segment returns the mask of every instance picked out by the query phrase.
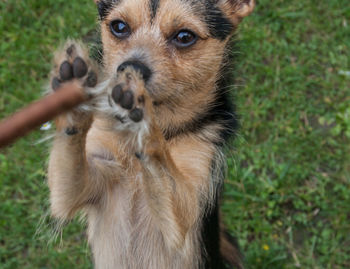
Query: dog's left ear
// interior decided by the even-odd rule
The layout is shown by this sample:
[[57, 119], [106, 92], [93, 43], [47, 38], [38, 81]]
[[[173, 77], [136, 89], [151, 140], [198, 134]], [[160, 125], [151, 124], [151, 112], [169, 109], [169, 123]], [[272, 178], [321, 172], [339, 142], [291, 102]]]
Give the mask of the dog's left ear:
[[245, 17], [249, 15], [253, 12], [255, 5], [255, 0], [216, 0], [217, 4], [220, 8], [232, 22], [234, 25], [238, 25], [242, 20]]

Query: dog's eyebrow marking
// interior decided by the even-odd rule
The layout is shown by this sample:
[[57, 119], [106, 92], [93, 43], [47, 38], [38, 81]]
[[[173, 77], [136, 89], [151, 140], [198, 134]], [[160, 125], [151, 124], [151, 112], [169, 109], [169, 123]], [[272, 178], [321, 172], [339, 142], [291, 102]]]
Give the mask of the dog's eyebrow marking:
[[216, 5], [210, 2], [206, 3], [205, 21], [208, 26], [209, 30], [211, 36], [222, 41], [226, 39], [232, 32], [234, 30], [234, 26], [233, 25], [229, 20]]
[[97, 6], [100, 18], [100, 20], [104, 20], [108, 15], [113, 7], [120, 3], [120, 0], [101, 0], [97, 2]]
[[150, 0], [149, 6], [150, 8], [151, 17], [151, 21], [155, 18], [157, 11], [159, 7], [159, 1], [161, 0]]

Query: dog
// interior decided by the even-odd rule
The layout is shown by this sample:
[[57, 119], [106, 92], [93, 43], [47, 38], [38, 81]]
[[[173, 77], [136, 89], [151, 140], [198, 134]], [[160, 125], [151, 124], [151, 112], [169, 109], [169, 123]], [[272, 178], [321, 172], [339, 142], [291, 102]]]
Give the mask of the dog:
[[69, 40], [56, 54], [50, 80], [50, 91], [56, 91], [66, 82], [77, 83], [90, 98], [86, 103], [55, 120], [56, 130], [48, 166], [48, 178], [52, 216], [63, 223], [71, 219], [79, 212], [85, 214], [88, 224], [87, 233], [93, 256], [95, 267], [99, 269], [110, 268], [148, 269], [244, 268], [237, 246], [231, 243], [220, 222], [219, 201], [224, 175], [223, 171], [224, 161], [222, 150], [228, 138], [234, 133], [237, 122], [231, 107], [225, 76], [231, 44], [230, 39], [241, 20], [253, 11], [255, 4], [254, 0], [101, 0], [95, 2], [98, 8], [102, 46], [102, 59], [100, 64], [89, 57], [89, 51], [81, 42]]

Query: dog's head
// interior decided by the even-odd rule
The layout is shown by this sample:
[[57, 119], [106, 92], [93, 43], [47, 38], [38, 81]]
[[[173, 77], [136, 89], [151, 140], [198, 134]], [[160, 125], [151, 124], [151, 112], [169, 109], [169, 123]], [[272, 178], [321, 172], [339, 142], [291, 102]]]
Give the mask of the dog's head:
[[126, 65], [132, 65], [142, 73], [146, 83], [146, 87], [155, 103], [165, 106], [162, 114], [167, 116], [167, 122], [172, 122], [174, 127], [190, 120], [197, 115], [208, 109], [208, 105], [215, 102], [215, 84], [219, 77], [226, 45], [238, 24], [243, 18], [251, 13], [255, 5], [254, 0], [99, 0], [95, 0], [99, 12], [104, 56], [103, 60], [108, 76], [115, 76], [118, 69]]

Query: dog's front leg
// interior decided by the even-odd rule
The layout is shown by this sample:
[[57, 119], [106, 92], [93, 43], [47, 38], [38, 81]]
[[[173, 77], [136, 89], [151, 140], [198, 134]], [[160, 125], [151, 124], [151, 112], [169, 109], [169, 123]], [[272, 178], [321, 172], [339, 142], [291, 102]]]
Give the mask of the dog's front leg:
[[[86, 104], [64, 115], [60, 116], [56, 119], [56, 132], [52, 150], [50, 156], [48, 171], [48, 178], [50, 190], [50, 198], [52, 215], [62, 220], [66, 220], [72, 218], [75, 212], [85, 204], [98, 196], [98, 184], [92, 187], [91, 168], [88, 163], [87, 159], [85, 146], [86, 142], [86, 136], [92, 122], [92, 113], [89, 109], [89, 105]], [[80, 44], [76, 42], [70, 41], [56, 54], [55, 61], [55, 67], [52, 73], [51, 83], [51, 87], [53, 91], [58, 90], [61, 84], [69, 81], [76, 83], [89, 93], [96, 86], [98, 70], [89, 59], [87, 50]]]

